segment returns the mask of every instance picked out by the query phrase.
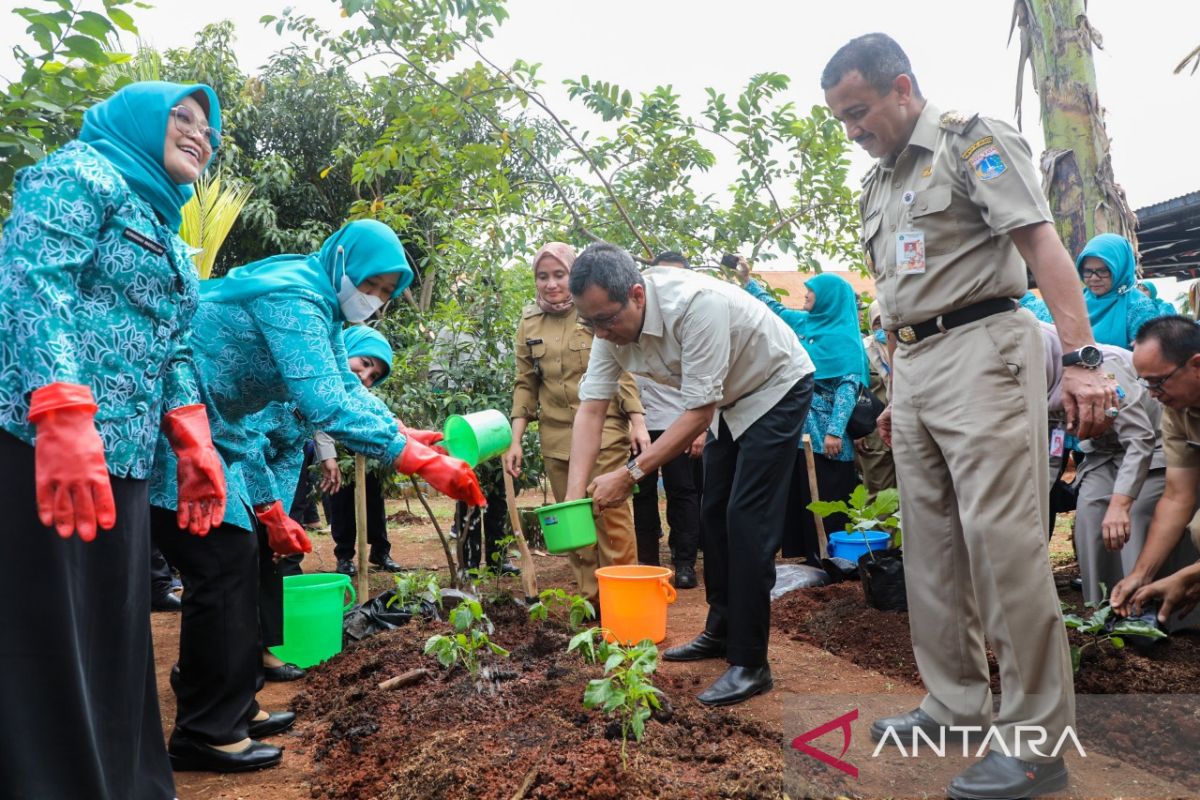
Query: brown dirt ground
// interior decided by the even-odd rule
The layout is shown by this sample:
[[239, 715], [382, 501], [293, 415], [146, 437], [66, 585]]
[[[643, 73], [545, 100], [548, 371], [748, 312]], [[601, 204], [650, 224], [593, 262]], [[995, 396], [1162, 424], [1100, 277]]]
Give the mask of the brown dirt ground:
[[[497, 683], [495, 696], [479, 696], [460, 674], [391, 692], [377, 690], [376, 683], [414, 666], [429, 666], [419, 647], [440, 626], [423, 622], [366, 640], [292, 684], [268, 684], [258, 698], [266, 709], [296, 708], [301, 719], [294, 730], [272, 741], [286, 748], [282, 767], [243, 775], [176, 773], [179, 800], [298, 800], [302, 798], [512, 798], [522, 786], [528, 798], [783, 797], [784, 743], [797, 732], [788, 710], [807, 695], [896, 695], [896, 711], [914, 705], [921, 692], [910, 648], [906, 616], [865, 609], [857, 584], [794, 593], [776, 604], [771, 654], [776, 690], [739, 706], [715, 711], [699, 706], [693, 697], [723, 671], [725, 662], [661, 663], [655, 683], [669, 696], [673, 712], [668, 721], [651, 721], [645, 742], [629, 747], [630, 770], [620, 770], [620, 741], [609, 738], [599, 712], [584, 712], [580, 702], [584, 683], [600, 671], [559, 654], [564, 635], [514, 615], [499, 624], [496, 639], [514, 651], [511, 679]], [[437, 538], [415, 501], [408, 519], [403, 501], [389, 501], [392, 557], [406, 566], [446, 570]], [[178, 648], [178, 616], [155, 613], [153, 623], [164, 732], [169, 734], [175, 706], [167, 678]], [[671, 610], [664, 648], [686, 641], [702, 628], [706, 609], [702, 589], [681, 592]], [[1131, 768], [1098, 755], [1085, 771], [1072, 768], [1074, 796], [1110, 796], [1112, 776]], [[573, 585], [565, 558], [535, 554], [540, 587]], [[333, 571], [332, 541], [327, 534], [314, 536], [314, 552], [305, 559], [305, 571]], [[1186, 658], [1156, 653], [1154, 669], [1188, 659], [1195, 666], [1200, 643], [1188, 638]], [[434, 510], [447, 528], [452, 504], [436, 500]], [[391, 576], [372, 574], [372, 593], [388, 588]], [[538, 505], [542, 498], [527, 495], [518, 502], [522, 507]], [[911, 795], [911, 785], [886, 796]], [[853, 786], [844, 786], [836, 793], [854, 795]], [[1130, 672], [1145, 676], [1145, 663]]]

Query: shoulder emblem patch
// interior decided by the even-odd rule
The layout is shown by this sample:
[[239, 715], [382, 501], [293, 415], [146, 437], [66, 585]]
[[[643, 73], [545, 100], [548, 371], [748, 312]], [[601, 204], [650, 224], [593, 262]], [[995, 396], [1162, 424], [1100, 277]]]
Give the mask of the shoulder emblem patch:
[[986, 136], [977, 140], [963, 151], [961, 158], [965, 160], [971, 157], [977, 150], [993, 143], [993, 136]]
[[1007, 170], [1007, 166], [1001, 154], [994, 144], [989, 143], [974, 151], [970, 157], [969, 162], [976, 175], [980, 180], [987, 181], [999, 177]]

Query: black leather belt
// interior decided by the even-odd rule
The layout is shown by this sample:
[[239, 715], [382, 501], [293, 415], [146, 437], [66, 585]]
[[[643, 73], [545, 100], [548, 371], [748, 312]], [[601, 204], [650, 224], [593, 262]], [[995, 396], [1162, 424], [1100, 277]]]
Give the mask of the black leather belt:
[[954, 328], [1000, 313], [1014, 311], [1018, 306], [1017, 302], [1009, 298], [996, 298], [978, 302], [963, 308], [948, 312], [937, 317], [914, 325], [901, 327], [894, 332], [898, 340], [905, 344], [913, 344], [932, 335], [946, 332]]

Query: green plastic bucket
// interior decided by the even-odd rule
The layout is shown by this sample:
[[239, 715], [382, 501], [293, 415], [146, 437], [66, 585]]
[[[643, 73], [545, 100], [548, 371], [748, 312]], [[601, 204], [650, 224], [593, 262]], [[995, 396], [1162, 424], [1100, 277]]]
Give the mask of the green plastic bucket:
[[509, 420], [501, 411], [486, 410], [463, 415], [452, 415], [446, 419], [443, 429], [444, 440], [440, 444], [445, 447], [449, 454], [466, 462], [473, 468], [480, 463], [507, 451], [512, 442], [512, 428]]
[[344, 613], [356, 604], [356, 596], [349, 577], [341, 574], [312, 573], [284, 577], [284, 644], [270, 649], [274, 656], [303, 668], [309, 667], [327, 660], [343, 650], [342, 623]]
[[593, 502], [590, 497], [578, 500], [545, 506], [536, 510], [547, 549], [551, 553], [563, 553], [596, 544], [595, 522], [592, 511]]

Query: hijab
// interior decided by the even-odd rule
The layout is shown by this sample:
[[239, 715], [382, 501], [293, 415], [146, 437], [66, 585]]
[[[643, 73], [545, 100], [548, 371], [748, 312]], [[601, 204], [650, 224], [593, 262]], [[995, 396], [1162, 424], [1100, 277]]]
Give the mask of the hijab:
[[1105, 295], [1097, 296], [1085, 286], [1083, 292], [1092, 329], [1097, 342], [1124, 347], [1129, 347], [1129, 320], [1130, 310], [1138, 293], [1135, 287], [1135, 258], [1131, 242], [1118, 234], [1105, 233], [1093, 237], [1085, 246], [1076, 259], [1076, 266], [1081, 278], [1084, 260], [1089, 257], [1097, 257], [1107, 265], [1112, 275], [1112, 287]]
[[804, 331], [803, 342], [816, 368], [814, 378], [819, 379], [840, 377], [849, 374], [857, 376], [863, 385], [868, 385], [867, 360], [859, 329], [857, 297], [852, 286], [841, 277], [831, 273], [824, 273], [807, 280], [804, 287], [813, 292], [815, 299]]
[[400, 273], [393, 297], [399, 294], [411, 283], [413, 275], [400, 240], [389, 227], [375, 220], [358, 220], [349, 223], [327, 238], [318, 252], [307, 255], [288, 254], [275, 256], [233, 269], [225, 277], [201, 282], [201, 299], [210, 302], [239, 302], [256, 298], [269, 293], [308, 290], [321, 296], [332, 305], [337, 321], [343, 319], [337, 295], [343, 274], [356, 286], [368, 278], [389, 273]]
[[[568, 244], [560, 242], [550, 242], [538, 250], [532, 261], [532, 267], [536, 275], [537, 267], [542, 258], [548, 255], [561, 263], [569, 274], [576, 257], [576, 250]], [[568, 294], [568, 299], [560, 303], [552, 303], [546, 300], [538, 290], [536, 302], [543, 312], [555, 315], [560, 315], [571, 309], [574, 304], [573, 298]]]
[[208, 126], [219, 131], [221, 127], [220, 106], [215, 92], [205, 84], [188, 85], [158, 81], [146, 81], [129, 84], [104, 101], [87, 109], [79, 139], [97, 151], [117, 169], [131, 189], [149, 204], [168, 227], [177, 231], [181, 223], [181, 209], [194, 194], [192, 186], [176, 184], [163, 165], [165, 139], [172, 109], [188, 96], [202, 92], [201, 106], [207, 105]]
[[385, 371], [375, 382], [375, 386], [383, 382], [391, 372], [393, 357], [393, 352], [386, 338], [376, 330], [366, 325], [356, 325], [343, 330], [343, 337], [348, 357], [369, 357], [377, 359], [384, 365]]
[[1148, 297], [1155, 307], [1159, 316], [1177, 315], [1179, 313], [1173, 304], [1160, 298], [1157, 287], [1152, 283], [1148, 281], [1143, 281], [1138, 284], [1139, 287], [1144, 287], [1147, 291]]

